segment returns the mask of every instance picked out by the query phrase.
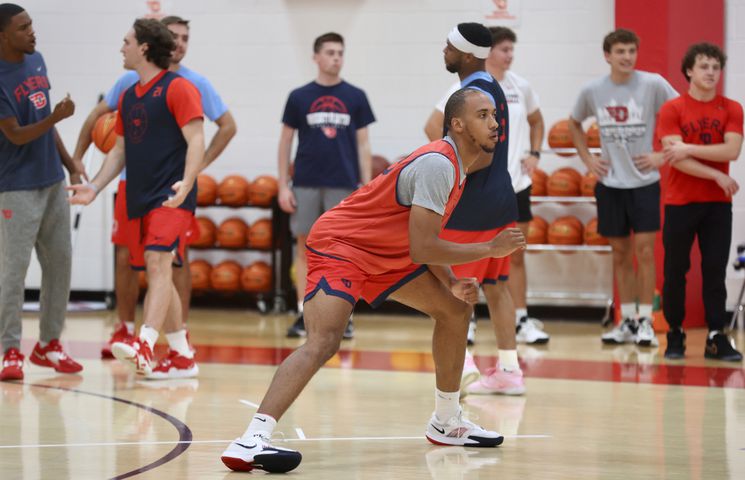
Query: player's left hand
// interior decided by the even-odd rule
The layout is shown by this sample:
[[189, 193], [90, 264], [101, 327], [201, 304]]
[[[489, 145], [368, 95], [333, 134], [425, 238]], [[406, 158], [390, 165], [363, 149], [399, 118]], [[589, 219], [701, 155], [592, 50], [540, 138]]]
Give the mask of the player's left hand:
[[479, 298], [479, 283], [477, 279], [473, 277], [464, 278], [458, 279], [452, 282], [450, 287], [451, 291], [455, 297], [469, 304], [475, 304]]
[[161, 204], [165, 207], [174, 208], [179, 207], [184, 201], [186, 197], [191, 190], [191, 186], [187, 185], [183, 180], [181, 180], [174, 183], [171, 188], [176, 193]]
[[690, 156], [688, 149], [689, 145], [682, 142], [676, 141], [664, 148], [663, 152], [664, 154], [664, 159], [672, 165], [676, 162], [684, 159]]
[[538, 157], [532, 155], [528, 155], [521, 160], [522, 172], [528, 175], [532, 175], [534, 171], [537, 166], [539, 161]]

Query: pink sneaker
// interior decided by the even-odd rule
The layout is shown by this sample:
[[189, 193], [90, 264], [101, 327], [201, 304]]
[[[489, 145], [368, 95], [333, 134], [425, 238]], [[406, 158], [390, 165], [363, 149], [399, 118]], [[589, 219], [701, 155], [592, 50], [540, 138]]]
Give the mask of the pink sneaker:
[[506, 372], [497, 364], [496, 368], [490, 368], [481, 376], [480, 380], [468, 386], [466, 390], [470, 394], [491, 394], [514, 395], [521, 395], [525, 393], [525, 387], [522, 370], [518, 370], [511, 372]]
[[116, 329], [112, 334], [112, 335], [101, 351], [101, 357], [105, 359], [110, 358], [115, 358], [111, 350], [112, 345], [117, 342], [127, 342], [133, 340], [134, 338], [132, 334], [130, 334], [125, 323], [121, 321], [119, 325]]
[[461, 383], [461, 398], [467, 394], [467, 387], [477, 381], [480, 377], [480, 373], [471, 353], [467, 350], [466, 352], [462, 374]]
[[199, 371], [198, 367], [193, 358], [190, 359], [183, 356], [174, 350], [170, 350], [168, 356], [160, 360], [157, 365], [146, 378], [152, 380], [179, 379], [196, 377]]
[[152, 374], [152, 367], [153, 352], [146, 342], [137, 338], [126, 341], [120, 341], [112, 344], [111, 349], [113, 354], [116, 359], [134, 368], [137, 374], [148, 375]]

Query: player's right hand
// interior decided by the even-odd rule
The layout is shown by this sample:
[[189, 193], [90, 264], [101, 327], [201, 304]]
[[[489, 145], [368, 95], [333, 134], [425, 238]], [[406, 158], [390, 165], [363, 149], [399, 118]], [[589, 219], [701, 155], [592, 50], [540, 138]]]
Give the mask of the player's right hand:
[[73, 115], [75, 110], [75, 104], [71, 99], [69, 92], [59, 103], [55, 105], [54, 109], [51, 115], [54, 118], [55, 122], [58, 122]]
[[511, 227], [504, 230], [494, 237], [491, 241], [491, 248], [492, 252], [491, 257], [498, 258], [507, 256], [517, 250], [521, 250], [526, 248], [526, 240], [521, 230], [515, 227]]
[[605, 177], [608, 174], [610, 165], [609, 161], [599, 156], [595, 155], [590, 155], [590, 157], [584, 161], [589, 170], [599, 178]]
[[294, 194], [291, 189], [287, 186], [280, 186], [278, 198], [279, 205], [282, 210], [287, 213], [293, 213], [296, 211], [297, 203]]
[[72, 196], [68, 200], [71, 205], [89, 205], [96, 197], [96, 191], [87, 183], [84, 184], [76, 184], [66, 187], [66, 190], [73, 192]]
[[466, 277], [468, 278], [455, 279], [450, 286], [451, 291], [455, 297], [469, 304], [475, 304], [479, 299], [479, 283], [477, 278], [473, 277]]

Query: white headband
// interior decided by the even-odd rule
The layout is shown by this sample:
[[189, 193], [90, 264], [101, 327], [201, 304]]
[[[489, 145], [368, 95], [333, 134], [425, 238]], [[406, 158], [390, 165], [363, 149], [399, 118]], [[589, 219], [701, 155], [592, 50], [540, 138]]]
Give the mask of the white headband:
[[490, 51], [490, 47], [483, 47], [475, 45], [466, 39], [455, 26], [450, 32], [447, 37], [449, 42], [457, 49], [462, 52], [471, 54], [475, 57], [482, 60], [487, 58]]

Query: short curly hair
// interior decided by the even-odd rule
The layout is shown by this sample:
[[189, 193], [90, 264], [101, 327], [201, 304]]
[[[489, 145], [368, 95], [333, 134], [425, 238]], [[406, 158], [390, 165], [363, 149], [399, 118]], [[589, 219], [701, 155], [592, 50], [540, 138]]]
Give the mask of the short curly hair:
[[172, 52], [175, 48], [175, 43], [172, 34], [164, 24], [157, 20], [153, 19], [139, 19], [134, 22], [133, 27], [137, 43], [141, 45], [146, 43], [148, 46], [145, 55], [148, 61], [163, 69], [167, 69], [170, 65], [170, 61]]
[[687, 72], [688, 70], [693, 68], [696, 62], [696, 58], [700, 55], [718, 60], [722, 69], [725, 67], [727, 57], [719, 46], [706, 42], [702, 42], [690, 46], [684, 56], [681, 65], [681, 70], [687, 81], [690, 82], [690, 77]]

